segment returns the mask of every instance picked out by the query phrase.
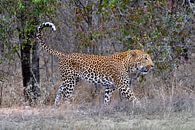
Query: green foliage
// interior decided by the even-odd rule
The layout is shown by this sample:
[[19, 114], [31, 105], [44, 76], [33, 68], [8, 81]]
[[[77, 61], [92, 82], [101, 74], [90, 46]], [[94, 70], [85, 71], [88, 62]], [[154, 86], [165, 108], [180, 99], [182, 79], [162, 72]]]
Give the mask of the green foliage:
[[[0, 10], [1, 14], [0, 25], [1, 26], [0, 31], [0, 39], [2, 39], [5, 47], [5, 57], [9, 59], [14, 56], [16, 52], [20, 49], [20, 45], [22, 49], [25, 47], [27, 42], [28, 42], [32, 45], [34, 41], [34, 36], [36, 29], [37, 25], [39, 24], [41, 19], [40, 18], [44, 16], [48, 16], [54, 14], [57, 8], [59, 3], [58, 0], [34, 0], [30, 1], [22, 0], [2, 0], [0, 6]], [[12, 43], [14, 42], [9, 39], [18, 39], [19, 35], [23, 34], [22, 39], [22, 45], [20, 44]]]
[[23, 2], [22, 1], [18, 1], [18, 9], [24, 11], [25, 10], [25, 6]]

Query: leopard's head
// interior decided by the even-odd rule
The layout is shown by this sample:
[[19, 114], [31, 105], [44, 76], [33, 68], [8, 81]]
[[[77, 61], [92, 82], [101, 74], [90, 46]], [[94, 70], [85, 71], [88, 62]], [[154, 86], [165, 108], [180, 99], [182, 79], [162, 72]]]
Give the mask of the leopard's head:
[[151, 70], [154, 68], [154, 64], [149, 54], [148, 54], [141, 50], [133, 50], [129, 51], [128, 59], [126, 60], [129, 60], [125, 62], [128, 62], [128, 70], [129, 68], [131, 72], [137, 72], [144, 75], [145, 74], [146, 74]]

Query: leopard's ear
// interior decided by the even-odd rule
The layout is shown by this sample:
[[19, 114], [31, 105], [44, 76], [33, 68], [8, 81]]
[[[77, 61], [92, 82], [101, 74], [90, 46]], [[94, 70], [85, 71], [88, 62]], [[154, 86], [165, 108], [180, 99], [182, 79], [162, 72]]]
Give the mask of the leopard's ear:
[[136, 51], [131, 51], [131, 57], [136, 57], [137, 55]]

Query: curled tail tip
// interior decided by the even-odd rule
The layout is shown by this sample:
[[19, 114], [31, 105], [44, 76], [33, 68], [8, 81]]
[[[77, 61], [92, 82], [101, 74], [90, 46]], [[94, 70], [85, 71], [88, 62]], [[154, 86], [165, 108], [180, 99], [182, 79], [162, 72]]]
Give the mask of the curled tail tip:
[[56, 32], [56, 28], [54, 24], [50, 22], [45, 22], [45, 26], [50, 26], [54, 32], [55, 30]]
[[54, 24], [50, 22], [46, 22], [42, 23], [41, 25], [39, 25], [37, 29], [38, 29], [39, 32], [41, 30], [45, 27], [51, 27], [53, 31], [56, 31], [56, 28]]

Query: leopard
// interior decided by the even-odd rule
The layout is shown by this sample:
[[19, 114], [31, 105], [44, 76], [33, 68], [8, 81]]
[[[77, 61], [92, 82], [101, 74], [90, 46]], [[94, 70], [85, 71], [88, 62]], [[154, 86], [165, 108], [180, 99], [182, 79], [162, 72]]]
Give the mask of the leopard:
[[[139, 77], [140, 79], [141, 74], [142, 76], [148, 73], [142, 71], [142, 73], [140, 71], [136, 71], [136, 64], [133, 64], [135, 65], [130, 68], [129, 67], [129, 72], [128, 70], [129, 74], [130, 81], [129, 84], [131, 88], [132, 86], [133, 81], [138, 80]], [[113, 55], [111, 55], [113, 59], [114, 59], [118, 62], [121, 62], [122, 64], [123, 59], [128, 56], [129, 53], [132, 53], [133, 56], [136, 56], [133, 51], [129, 52], [131, 51], [126, 51], [124, 52], [120, 52], [116, 53]], [[92, 95], [94, 96], [100, 94], [101, 89], [100, 91], [101, 86], [98, 85], [100, 84], [94, 84], [95, 88], [95, 90], [93, 94]], [[124, 100], [123, 99], [119, 93], [120, 101]], [[143, 52], [138, 50], [137, 52], [138, 56], [140, 52], [140, 55], [141, 55], [140, 51], [141, 52]], [[138, 88], [135, 88], [136, 92]], [[137, 64], [139, 64], [138, 61]]]
[[55, 98], [55, 106], [59, 106], [63, 96], [66, 101], [71, 101], [75, 87], [80, 80], [84, 80], [90, 83], [96, 84], [101, 84], [104, 88], [104, 104], [107, 105], [110, 103], [112, 94], [117, 88], [121, 95], [130, 101], [134, 101], [138, 99], [135, 96], [131, 86], [130, 85], [131, 80], [128, 73], [137, 73], [140, 75], [144, 75], [153, 70], [154, 64], [149, 54], [141, 50], [130, 50], [122, 52], [118, 52], [113, 54], [104, 56], [105, 55], [99, 55], [80, 53], [68, 53], [68, 54], [58, 51], [47, 46], [43, 38], [42, 30], [47, 27], [51, 28], [54, 31], [56, 31], [56, 27], [53, 23], [49, 22], [44, 22], [37, 27], [37, 32], [36, 39], [38, 44], [50, 54], [56, 56], [58, 59], [58, 64], [59, 70], [61, 74], [62, 84], [60, 85]]

